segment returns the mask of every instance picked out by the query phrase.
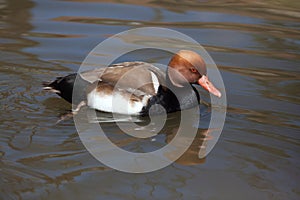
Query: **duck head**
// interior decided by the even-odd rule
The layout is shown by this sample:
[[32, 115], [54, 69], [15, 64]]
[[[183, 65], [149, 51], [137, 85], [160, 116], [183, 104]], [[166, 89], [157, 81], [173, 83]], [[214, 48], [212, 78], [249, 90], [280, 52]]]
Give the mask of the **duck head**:
[[206, 65], [202, 57], [198, 54], [192, 51], [186, 50], [181, 50], [173, 56], [168, 65], [168, 75], [169, 79], [174, 86], [179, 87], [184, 87], [187, 83], [192, 84], [197, 84], [201, 85], [204, 89], [216, 96], [221, 98], [221, 94], [219, 90], [215, 88], [215, 87], [209, 80], [207, 76], [207, 72]]

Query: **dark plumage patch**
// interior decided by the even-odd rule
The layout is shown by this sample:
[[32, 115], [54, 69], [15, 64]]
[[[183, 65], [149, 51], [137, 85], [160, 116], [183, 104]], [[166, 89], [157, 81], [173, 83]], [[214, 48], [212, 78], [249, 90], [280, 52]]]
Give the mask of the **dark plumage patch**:
[[75, 82], [77, 74], [76, 73], [63, 77], [57, 77], [55, 81], [48, 83], [50, 82], [43, 82], [44, 89], [47, 90], [51, 91], [57, 94], [67, 101], [74, 104], [77, 104], [82, 101], [86, 98], [85, 92], [86, 88], [89, 83], [81, 78], [82, 77], [78, 76], [76, 90], [74, 96], [77, 98], [73, 99], [73, 89]]

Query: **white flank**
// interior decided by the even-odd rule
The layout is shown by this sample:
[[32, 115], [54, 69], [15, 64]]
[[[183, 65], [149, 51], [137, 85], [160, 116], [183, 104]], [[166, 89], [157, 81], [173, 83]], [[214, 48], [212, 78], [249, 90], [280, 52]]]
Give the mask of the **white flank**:
[[111, 95], [96, 91], [96, 88], [87, 95], [87, 105], [90, 107], [100, 111], [117, 113], [121, 114], [132, 115], [138, 115], [139, 113], [142, 109], [144, 105], [145, 101], [144, 99], [144, 102], [140, 101], [131, 101], [130, 99], [130, 95], [127, 93], [120, 91], [116, 91]]
[[155, 92], [156, 94], [158, 90], [160, 84], [156, 75], [152, 72], [149, 73], [151, 73], [152, 81]]

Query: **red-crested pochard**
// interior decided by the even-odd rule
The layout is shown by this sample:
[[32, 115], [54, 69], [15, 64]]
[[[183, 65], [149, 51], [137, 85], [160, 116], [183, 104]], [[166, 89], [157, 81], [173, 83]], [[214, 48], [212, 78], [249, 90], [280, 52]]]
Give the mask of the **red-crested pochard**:
[[[192, 84], [199, 84], [206, 90], [216, 96], [221, 98], [221, 94], [208, 79], [206, 65], [201, 56], [194, 52], [189, 50], [181, 50], [172, 57], [168, 65], [168, 69], [164, 72], [151, 64], [143, 62], [125, 62], [111, 65], [106, 68], [101, 68], [80, 73], [77, 78], [77, 74], [73, 74], [63, 77], [59, 77], [54, 81], [50, 83], [44, 83], [44, 89], [54, 92], [69, 102], [75, 104], [86, 105], [92, 108], [100, 111], [134, 115], [148, 115], [151, 106], [157, 104], [161, 105], [168, 113], [197, 106], [199, 103], [199, 94]], [[160, 113], [162, 109], [154, 109], [150, 111]], [[76, 81], [76, 90], [73, 90], [75, 79]], [[72, 96], [73, 92], [77, 95]]]

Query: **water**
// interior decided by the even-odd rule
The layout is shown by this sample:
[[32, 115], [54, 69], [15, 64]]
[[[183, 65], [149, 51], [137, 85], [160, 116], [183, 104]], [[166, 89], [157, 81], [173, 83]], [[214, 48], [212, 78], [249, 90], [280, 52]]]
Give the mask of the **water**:
[[[1, 59], [0, 63], [1, 127], [0, 139], [1, 173], [1, 199], [172, 199], [299, 199], [300, 164], [299, 160], [300, 140], [299, 132], [300, 120], [299, 92], [300, 6], [298, 1], [228, 1], [181, 1], [176, 5], [170, 1], [140, 3], [136, 1], [109, 2], [103, 3], [95, 1], [29, 1], [8, 0], [0, 2], [1, 22]], [[131, 28], [153, 26], [170, 28], [188, 35], [203, 45], [211, 55], [221, 71], [227, 92], [228, 110], [225, 126], [221, 137], [212, 152], [204, 159], [198, 159], [197, 154], [202, 141], [200, 136], [185, 155], [175, 163], [166, 168], [152, 173], [142, 174], [127, 174], [110, 169], [93, 158], [82, 145], [72, 120], [67, 120], [57, 125], [55, 123], [60, 116], [72, 107], [68, 103], [54, 95], [41, 91], [41, 82], [76, 71], [87, 54], [100, 42], [112, 35]], [[127, 148], [139, 151], [138, 147], [152, 149], [151, 139], [140, 142], [125, 139], [112, 123], [104, 123], [105, 128], [111, 132], [111, 137]], [[172, 139], [172, 134], [163, 134], [155, 137], [157, 148]], [[204, 124], [209, 115], [209, 108], [202, 105]], [[159, 61], [168, 61], [168, 56], [154, 56]], [[199, 129], [199, 134], [205, 134], [206, 129]]]

